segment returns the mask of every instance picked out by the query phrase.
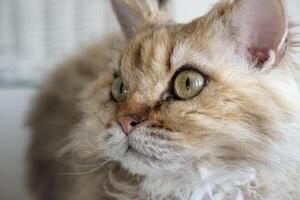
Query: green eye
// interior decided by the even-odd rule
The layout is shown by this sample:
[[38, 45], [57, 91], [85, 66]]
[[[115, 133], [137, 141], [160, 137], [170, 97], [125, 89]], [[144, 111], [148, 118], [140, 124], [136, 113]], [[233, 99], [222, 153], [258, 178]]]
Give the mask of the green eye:
[[199, 94], [202, 89], [203, 88], [205, 83], [205, 79], [203, 75], [200, 73], [194, 70], [187, 70], [178, 74], [174, 82], [174, 91], [179, 98], [184, 99], [188, 99], [194, 97]]
[[126, 100], [127, 99], [128, 91], [128, 87], [124, 84], [123, 80], [119, 77], [115, 79], [112, 85], [112, 89], [111, 90], [113, 98], [118, 102], [122, 102]]

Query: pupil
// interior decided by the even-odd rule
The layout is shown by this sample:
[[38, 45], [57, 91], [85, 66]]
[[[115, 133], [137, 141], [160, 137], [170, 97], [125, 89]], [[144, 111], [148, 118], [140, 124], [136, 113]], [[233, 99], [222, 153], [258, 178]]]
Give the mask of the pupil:
[[124, 85], [122, 82], [119, 89], [119, 93], [122, 94]]
[[189, 76], [186, 80], [186, 84], [185, 82], [186, 86], [187, 87], [185, 88], [190, 89], [191, 81], [190, 83], [190, 79]]

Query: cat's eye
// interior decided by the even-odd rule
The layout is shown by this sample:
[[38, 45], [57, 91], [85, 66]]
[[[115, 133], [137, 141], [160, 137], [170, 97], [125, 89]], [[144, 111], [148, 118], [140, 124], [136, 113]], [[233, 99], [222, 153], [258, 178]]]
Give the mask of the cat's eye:
[[119, 77], [115, 79], [112, 85], [111, 92], [114, 99], [118, 102], [122, 102], [126, 100], [127, 98], [128, 92], [128, 88], [127, 86], [120, 77]]
[[174, 91], [177, 96], [181, 99], [187, 99], [192, 98], [199, 94], [204, 86], [205, 84], [205, 79], [203, 75], [199, 72], [195, 70], [187, 70], [180, 72], [176, 77], [174, 81]]

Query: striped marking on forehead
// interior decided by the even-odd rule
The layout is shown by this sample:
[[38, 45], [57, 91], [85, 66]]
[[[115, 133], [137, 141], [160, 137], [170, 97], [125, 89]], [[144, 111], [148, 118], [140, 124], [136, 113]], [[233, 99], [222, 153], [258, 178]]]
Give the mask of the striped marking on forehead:
[[[166, 68], [166, 71], [169, 71], [171, 67], [170, 59], [173, 51], [174, 45], [174, 41], [165, 28], [160, 30], [145, 34], [138, 35], [131, 43], [127, 51], [125, 59], [126, 60], [124, 64], [129, 64], [128, 68], [129, 67], [133, 69], [150, 70], [148, 69], [155, 70], [161, 70], [162, 68]], [[123, 66], [126, 67], [128, 66]]]

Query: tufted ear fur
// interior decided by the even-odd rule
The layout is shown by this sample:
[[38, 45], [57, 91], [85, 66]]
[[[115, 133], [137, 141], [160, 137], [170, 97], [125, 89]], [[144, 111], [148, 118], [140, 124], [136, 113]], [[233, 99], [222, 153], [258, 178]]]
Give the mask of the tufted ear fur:
[[118, 20], [123, 31], [128, 39], [132, 37], [137, 30], [142, 27], [148, 26], [152, 26], [158, 24], [163, 24], [167, 23], [171, 21], [169, 13], [169, 0], [111, 0], [111, 3]]
[[250, 62], [257, 62], [259, 67], [263, 67], [266, 62], [273, 67], [278, 65], [286, 51], [287, 47], [288, 27], [288, 21], [285, 10], [285, 6], [283, 0], [235, 0], [233, 9], [230, 15], [230, 23], [234, 39], [238, 42], [238, 51], [250, 60]]

